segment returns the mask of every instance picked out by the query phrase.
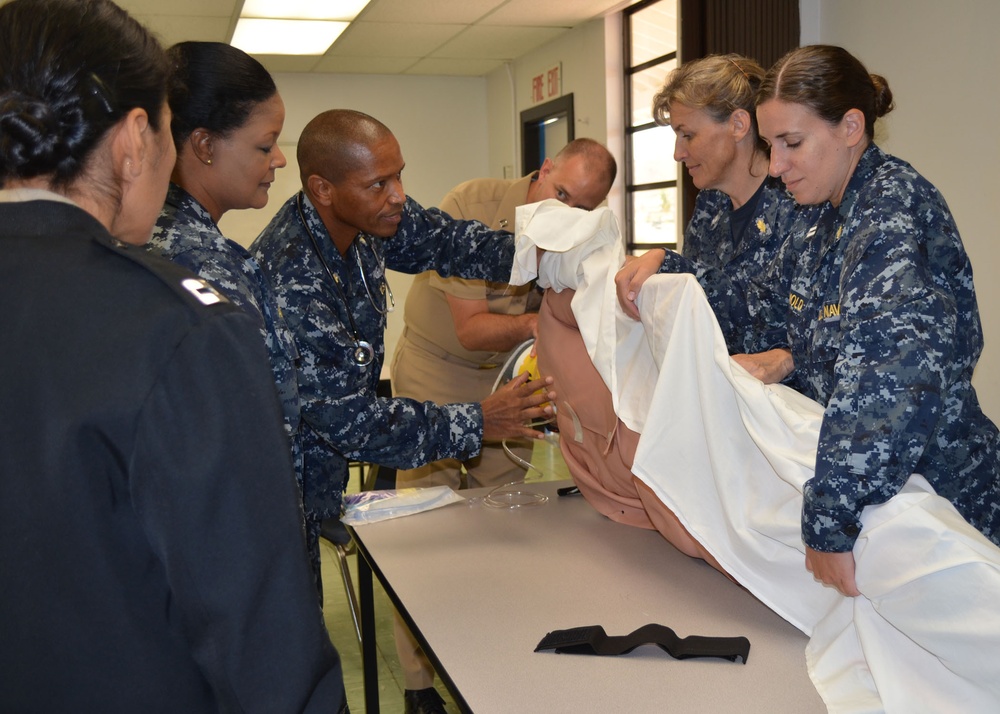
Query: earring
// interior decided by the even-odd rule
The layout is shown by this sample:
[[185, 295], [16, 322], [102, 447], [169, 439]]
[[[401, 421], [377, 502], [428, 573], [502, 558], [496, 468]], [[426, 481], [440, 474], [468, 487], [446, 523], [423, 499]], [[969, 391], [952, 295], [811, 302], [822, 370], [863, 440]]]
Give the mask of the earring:
[[206, 165], [212, 165], [212, 163], [213, 163], [211, 158], [210, 158], [205, 161]]

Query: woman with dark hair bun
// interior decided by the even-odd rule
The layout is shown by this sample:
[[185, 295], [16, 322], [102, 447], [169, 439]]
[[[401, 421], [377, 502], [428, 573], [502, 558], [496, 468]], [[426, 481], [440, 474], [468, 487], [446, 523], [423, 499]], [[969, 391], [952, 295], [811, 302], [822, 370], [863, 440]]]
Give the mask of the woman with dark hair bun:
[[[111, 2], [85, 2], [73, 12], [87, 27], [113, 26], [121, 39], [115, 48], [105, 48], [103, 38], [82, 32], [76, 41], [67, 2], [10, 3], [5, 9], [5, 36], [0, 51], [0, 180], [6, 189], [15, 186], [57, 190], [95, 215], [120, 242], [139, 244], [146, 242], [154, 213], [148, 205], [134, 205], [132, 191], [143, 191], [142, 198], [155, 202], [175, 159], [168, 132], [160, 131], [170, 118], [163, 101], [167, 65], [162, 49], [153, 37]], [[109, 150], [120, 153], [118, 165], [104, 166], [95, 157], [107, 159]], [[113, 133], [114, 143], [100, 146]], [[118, 144], [129, 139], [128, 152]]]
[[[286, 159], [277, 143], [286, 112], [272, 77], [256, 59], [229, 44], [210, 42], [182, 42], [169, 49], [170, 68], [168, 99], [172, 113], [171, 128], [178, 156], [168, 193], [150, 242], [150, 250], [192, 270], [254, 318], [269, 355], [274, 380], [283, 409], [285, 427], [300, 490], [302, 486], [300, 411], [296, 374], [297, 349], [278, 309], [275, 294], [258, 264], [244, 247], [222, 235], [217, 223], [228, 210], [265, 207], [276, 170], [286, 165]], [[318, 540], [320, 522], [310, 520], [307, 526], [315, 536], [307, 540], [317, 588], [321, 591]]]
[[166, 96], [167, 56], [150, 33], [109, 0], [13, 0], [0, 6], [0, 301], [0, 331], [5, 343], [0, 366], [0, 559], [5, 572], [0, 594], [0, 711], [91, 712], [346, 711], [340, 665], [317, 608], [302, 535], [300, 509], [273, 384], [254, 321], [186, 269], [132, 248], [147, 242], [166, 193], [175, 155]]
[[792, 51], [767, 72], [756, 101], [761, 135], [771, 146], [770, 173], [781, 178], [798, 203], [819, 205], [823, 210], [817, 219], [797, 224], [776, 267], [778, 272], [766, 278], [776, 310], [770, 321], [788, 342], [795, 363], [788, 383], [825, 406], [814, 475], [805, 485], [802, 524], [807, 567], [817, 579], [849, 595], [858, 595], [853, 548], [862, 531], [864, 507], [889, 501], [919, 474], [971, 524], [995, 544], [1000, 544], [1000, 436], [994, 423], [982, 413], [970, 379], [984, 344], [970, 261], [944, 197], [909, 164], [882, 151], [873, 142], [875, 121], [894, 107], [886, 79], [872, 74], [845, 49], [831, 46], [809, 46]]
[[177, 150], [178, 159], [172, 182], [198, 201], [215, 224], [228, 210], [265, 207], [276, 169], [286, 166], [287, 162], [277, 143], [285, 116], [285, 109], [272, 77], [261, 64], [243, 51], [224, 43], [208, 42], [184, 42], [170, 48], [169, 102], [172, 114], [171, 129]]

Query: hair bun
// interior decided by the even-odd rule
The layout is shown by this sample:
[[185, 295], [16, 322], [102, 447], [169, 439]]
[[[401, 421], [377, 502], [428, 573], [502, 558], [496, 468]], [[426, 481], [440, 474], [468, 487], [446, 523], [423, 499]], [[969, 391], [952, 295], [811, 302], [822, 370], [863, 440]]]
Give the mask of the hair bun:
[[[167, 66], [165, 53], [154, 36], [112, 0], [0, 0], [0, 181], [43, 179], [53, 188], [61, 189], [78, 180], [107, 133], [134, 107], [145, 110], [152, 131], [159, 131], [162, 117]], [[108, 175], [108, 186], [119, 180], [115, 175]]]
[[59, 112], [46, 101], [17, 92], [11, 92], [0, 97], [0, 160], [3, 164], [3, 174], [25, 176], [53, 173], [71, 154], [64, 128], [67, 124], [60, 120]]
[[870, 75], [875, 92], [875, 112], [877, 117], [883, 117], [895, 108], [893, 95], [888, 85], [888, 81], [882, 76], [877, 74], [872, 73]]

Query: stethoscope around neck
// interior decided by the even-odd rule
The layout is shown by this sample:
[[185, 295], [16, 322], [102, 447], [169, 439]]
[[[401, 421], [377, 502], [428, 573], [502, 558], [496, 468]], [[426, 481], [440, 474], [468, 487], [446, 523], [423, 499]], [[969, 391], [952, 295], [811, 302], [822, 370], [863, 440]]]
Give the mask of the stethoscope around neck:
[[[297, 208], [299, 216], [316, 254], [344, 304], [354, 343], [353, 360], [357, 366], [363, 367], [372, 363], [375, 355], [374, 347], [369, 341], [362, 339], [352, 315], [350, 304], [344, 291], [339, 276], [332, 271], [323, 254], [317, 241], [306, 220], [302, 206], [302, 193], [297, 194]], [[355, 255], [366, 294], [373, 308], [381, 315], [385, 315], [393, 310], [395, 305], [394, 297], [387, 281], [384, 276], [385, 269], [380, 257], [375, 250], [374, 245], [370, 248], [383, 269], [382, 293], [388, 298], [381, 309], [376, 303], [370, 291], [362, 263], [355, 247]]]

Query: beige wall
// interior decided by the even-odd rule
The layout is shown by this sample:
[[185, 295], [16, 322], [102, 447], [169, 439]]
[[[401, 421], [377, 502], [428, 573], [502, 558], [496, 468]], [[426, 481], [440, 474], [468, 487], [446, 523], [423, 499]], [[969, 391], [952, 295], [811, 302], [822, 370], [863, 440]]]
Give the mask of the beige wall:
[[887, 78], [897, 106], [882, 122], [875, 138], [884, 149], [908, 161], [940, 189], [951, 207], [972, 263], [987, 345], [973, 380], [985, 412], [995, 420], [1000, 419], [1000, 285], [1000, 244], [995, 216], [1000, 196], [1000, 145], [995, 122], [1000, 113], [1000, 46], [995, 33], [1000, 24], [1000, 4], [994, 0], [802, 0], [803, 41], [842, 45], [864, 61], [869, 70]]
[[486, 78], [489, 119], [489, 176], [502, 177], [504, 165], [512, 165], [519, 176], [539, 167], [520, 167], [519, 115], [521, 111], [531, 108], [531, 77], [558, 63], [562, 64], [562, 94], [574, 94], [575, 138], [589, 137], [605, 143], [607, 137], [607, 95], [605, 78], [604, 33], [604, 20], [599, 19], [588, 22], [564, 34], [554, 41], [489, 74]]
[[594, 20], [577, 27], [551, 43], [487, 75], [487, 109], [489, 117], [489, 176], [504, 177], [504, 166], [513, 166], [515, 175], [523, 175], [538, 167], [521, 167], [520, 142], [520, 113], [536, 105], [531, 100], [531, 77], [561, 62], [563, 78], [562, 94], [574, 94], [575, 138], [591, 138], [607, 145], [618, 161], [619, 173], [606, 202], [621, 220], [624, 209], [622, 157], [623, 147], [622, 84], [619, 67], [605, 59], [609, 56], [618, 57], [621, 53], [621, 17], [616, 15], [605, 19]]

